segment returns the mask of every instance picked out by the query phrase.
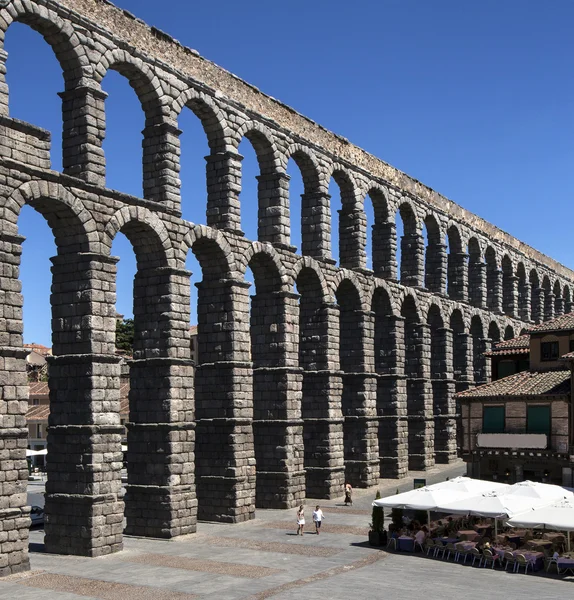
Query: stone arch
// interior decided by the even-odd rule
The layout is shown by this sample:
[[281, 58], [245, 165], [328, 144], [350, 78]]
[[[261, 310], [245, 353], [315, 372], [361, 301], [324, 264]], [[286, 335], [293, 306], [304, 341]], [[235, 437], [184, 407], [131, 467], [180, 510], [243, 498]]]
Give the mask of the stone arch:
[[571, 288], [569, 285], [565, 285], [563, 289], [564, 303], [564, 309], [565, 313], [571, 313], [573, 308], [572, 303], [572, 293]]
[[233, 250], [221, 232], [205, 226], [193, 226], [185, 236], [178, 250], [177, 256], [178, 264], [182, 267], [184, 266], [188, 250], [192, 250], [201, 266], [204, 278], [208, 277], [213, 279], [237, 276], [237, 266], [235, 262]]
[[62, 68], [66, 89], [73, 88], [87, 71], [90, 62], [86, 54], [85, 49], [72, 25], [62, 19], [53, 11], [44, 6], [40, 6], [27, 0], [9, 3], [7, 7], [0, 10], [0, 43], [3, 49], [5, 33], [13, 22], [19, 22], [27, 25], [42, 35], [53, 51]]
[[543, 319], [543, 309], [544, 307], [542, 294], [543, 292], [541, 288], [540, 277], [536, 269], [532, 268], [529, 274], [529, 281], [531, 292], [531, 321], [538, 325]]
[[[339, 263], [342, 268], [364, 268], [366, 264], [365, 248], [366, 244], [366, 216], [363, 209], [358, 200], [356, 183], [351, 173], [343, 166], [336, 164], [332, 165], [331, 176], [339, 188], [341, 200], [341, 208], [339, 216], [339, 225], [338, 232], [334, 231], [333, 224], [332, 204], [331, 208], [331, 236], [337, 235], [339, 248]], [[333, 260], [336, 257], [332, 255]]]
[[560, 316], [564, 313], [564, 299], [562, 296], [562, 291], [560, 279], [556, 279], [553, 286], [552, 290], [554, 297], [554, 313], [555, 317]]
[[321, 189], [321, 176], [316, 156], [309, 148], [294, 142], [281, 157], [282, 170], [286, 171], [291, 158], [300, 172], [303, 183], [303, 193], [301, 197], [301, 213], [297, 215], [293, 213], [293, 204], [292, 187], [289, 181], [289, 205], [291, 240], [293, 240], [293, 221], [298, 218], [301, 236], [301, 254], [307, 256], [322, 257], [329, 253], [331, 229], [329, 208], [325, 192]]
[[225, 128], [227, 125], [227, 116], [209, 95], [190, 87], [179, 95], [173, 102], [171, 108], [171, 119], [176, 122], [185, 107], [189, 108], [201, 122], [208, 141], [209, 147], [212, 153], [222, 153], [228, 151], [230, 147], [225, 135]]
[[113, 242], [118, 232], [124, 233], [133, 246], [138, 264], [138, 270], [144, 266], [148, 268], [170, 266], [175, 264], [175, 255], [168, 232], [160, 218], [154, 213], [143, 207], [129, 206], [124, 206], [111, 217], [106, 226], [102, 236], [102, 244], [109, 254]]
[[504, 254], [501, 264], [502, 270], [502, 302], [503, 312], [507, 315], [512, 317], [516, 316], [516, 290], [514, 270], [511, 258], [508, 254]]
[[473, 380], [475, 385], [480, 385], [487, 382], [489, 378], [488, 366], [488, 362], [484, 354], [488, 348], [485, 336], [484, 324], [478, 315], [474, 315], [471, 319], [470, 332], [472, 339], [472, 348]]
[[121, 49], [113, 49], [104, 53], [94, 70], [94, 79], [100, 85], [109, 70], [115, 70], [126, 78], [140, 100], [143, 110], [146, 116], [146, 126], [163, 122], [169, 115], [170, 104], [171, 98], [163, 93], [161, 81], [151, 68], [142, 60]]
[[241, 126], [235, 134], [235, 151], [244, 137], [248, 139], [255, 151], [258, 161], [260, 172], [260, 176], [268, 175], [272, 175], [283, 171], [274, 136], [271, 130], [257, 121], [248, 121]]
[[401, 218], [403, 225], [403, 235], [400, 242], [401, 252], [400, 269], [398, 264], [397, 269], [400, 274], [400, 281], [403, 285], [415, 287], [421, 285], [423, 244], [418, 221], [416, 214], [416, 210], [413, 206], [410, 201], [403, 199], [398, 207], [396, 214], [396, 218]]
[[448, 296], [456, 300], [465, 300], [466, 296], [467, 280], [466, 281], [467, 269], [467, 255], [463, 249], [461, 234], [458, 227], [454, 224], [450, 224], [447, 230], [448, 245], [449, 247], [448, 256], [447, 279], [447, 292]]
[[490, 342], [495, 344], [501, 341], [501, 337], [500, 328], [496, 321], [491, 321], [489, 325], [488, 332], [488, 338], [492, 341]]
[[[260, 242], [252, 242], [237, 258], [237, 268], [238, 274], [244, 276], [247, 268], [255, 259], [259, 261], [263, 260], [269, 269], [273, 268], [276, 272], [280, 282], [282, 290], [287, 290], [289, 285], [289, 279], [280, 256], [275, 248], [269, 244], [265, 244]], [[225, 242], [231, 255], [232, 252], [230, 246]]]
[[515, 336], [514, 330], [513, 326], [509, 324], [510, 325], [507, 325], [504, 331], [504, 340], [509, 340], [514, 338]]
[[96, 224], [90, 213], [84, 206], [80, 199], [73, 195], [68, 189], [57, 183], [41, 181], [31, 181], [23, 184], [13, 192], [11, 196], [5, 200], [0, 200], [0, 215], [3, 223], [2, 228], [4, 233], [10, 235], [18, 235], [17, 221], [23, 206], [28, 204], [44, 216], [54, 234], [58, 253], [83, 252], [89, 252], [100, 253], [100, 241], [96, 228]]
[[370, 185], [362, 200], [363, 210], [365, 213], [365, 222], [367, 230], [369, 225], [366, 218], [365, 204], [369, 197], [373, 207], [374, 221], [371, 225], [371, 241], [372, 269], [375, 276], [387, 278], [391, 276], [395, 268], [395, 251], [396, 239], [395, 224], [389, 220], [389, 202], [388, 191], [380, 185]]
[[422, 325], [420, 312], [414, 297], [410, 294], [406, 294], [401, 305], [401, 316], [404, 320], [404, 342], [405, 350], [404, 373], [406, 380], [406, 399], [408, 442], [408, 464], [410, 470], [424, 469], [426, 464], [426, 452], [425, 448], [426, 430], [426, 386], [425, 375], [427, 375], [425, 366], [426, 352], [425, 330]]
[[518, 281], [518, 314], [519, 318], [525, 321], [529, 321], [531, 317], [530, 304], [531, 299], [530, 294], [530, 287], [526, 275], [526, 270], [523, 262], [519, 262], [516, 270], [516, 274]]
[[329, 286], [318, 262], [310, 257], [301, 257], [295, 264], [288, 276], [289, 278], [289, 286], [292, 288], [299, 277], [301, 272], [305, 269], [312, 270], [318, 278], [319, 286], [321, 293], [321, 302], [334, 303], [334, 298], [330, 291]]
[[427, 233], [427, 245], [425, 255], [424, 280], [425, 287], [430, 291], [436, 293], [443, 293], [445, 288], [445, 247], [442, 238], [442, 233], [439, 224], [435, 215], [431, 213], [426, 216], [423, 223]]
[[[242, 258], [253, 273], [254, 285], [249, 316], [250, 330], [250, 358], [253, 363], [253, 428], [256, 475], [256, 487], [255, 502], [258, 508], [289, 508], [304, 498], [303, 458], [292, 445], [303, 446], [301, 426], [293, 424], [293, 415], [299, 415], [300, 408], [298, 395], [301, 391], [300, 377], [287, 367], [296, 364], [296, 348], [292, 343], [291, 337], [297, 328], [296, 317], [296, 297], [285, 290], [283, 269], [273, 248], [256, 242], [250, 246], [249, 253]], [[294, 492], [292, 478], [298, 480], [299, 490]], [[285, 452], [277, 453], [276, 447], [285, 448]]]
[[489, 245], [485, 252], [486, 274], [486, 286], [487, 308], [494, 312], [500, 312], [501, 308], [502, 293], [501, 278], [498, 261], [494, 248]]
[[452, 312], [449, 319], [449, 326], [452, 331], [453, 341], [453, 367], [456, 391], [459, 392], [468, 388], [469, 381], [468, 372], [469, 370], [468, 365], [469, 361], [468, 350], [468, 335], [466, 331], [464, 319], [460, 309], [456, 308]]
[[468, 279], [469, 301], [472, 306], [479, 308], [484, 308], [486, 304], [486, 288], [485, 265], [483, 260], [483, 256], [480, 244], [477, 238], [473, 236], [468, 240], [468, 253], [469, 257], [468, 270]]
[[334, 277], [332, 278], [330, 288], [330, 296], [336, 298], [336, 292], [345, 281], [346, 281], [353, 286], [357, 293], [360, 301], [359, 310], [370, 310], [367, 302], [363, 296], [362, 287], [360, 282], [357, 276], [352, 270], [342, 269], [337, 271]]
[[554, 314], [554, 300], [551, 287], [549, 275], [544, 275], [542, 283], [543, 297], [543, 316], [544, 320], [549, 320], [553, 318]]

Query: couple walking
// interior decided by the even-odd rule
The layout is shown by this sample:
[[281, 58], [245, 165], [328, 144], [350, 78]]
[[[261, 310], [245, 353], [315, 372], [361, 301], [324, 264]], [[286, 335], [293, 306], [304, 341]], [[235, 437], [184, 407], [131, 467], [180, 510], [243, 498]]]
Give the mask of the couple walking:
[[[315, 525], [316, 530], [316, 534], [319, 535], [322, 520], [324, 517], [324, 515], [318, 504], [313, 512], [313, 521]], [[302, 536], [305, 523], [304, 505], [300, 505], [297, 514], [297, 526], [298, 524], [297, 534]]]

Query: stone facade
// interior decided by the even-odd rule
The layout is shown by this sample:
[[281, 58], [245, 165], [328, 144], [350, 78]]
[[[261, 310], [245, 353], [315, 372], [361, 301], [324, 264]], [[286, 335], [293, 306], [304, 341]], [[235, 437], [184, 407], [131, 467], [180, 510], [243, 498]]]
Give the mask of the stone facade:
[[[63, 68], [63, 173], [50, 170], [50, 137], [47, 132], [9, 117], [4, 51], [0, 59], [0, 575], [27, 569], [28, 509], [26, 505], [26, 414], [28, 389], [22, 335], [22, 302], [19, 268], [22, 241], [16, 221], [24, 203], [44, 215], [55, 236], [58, 254], [53, 260], [53, 356], [50, 360], [50, 404], [45, 540], [47, 552], [97, 556], [122, 549], [122, 519], [125, 511], [128, 534], [167, 538], [195, 531], [196, 518], [235, 523], [252, 518], [256, 507], [292, 507], [306, 496], [327, 498], [340, 494], [345, 478], [356, 486], [372, 486], [379, 477], [403, 477], [409, 468], [423, 469], [457, 457], [457, 409], [452, 393], [488, 380], [489, 371], [482, 354], [503, 330], [517, 333], [525, 324], [571, 309], [574, 273], [261, 92], [105, 0], [10, 0], [0, 2], [0, 32], [19, 20], [43, 34]], [[110, 68], [127, 77], [138, 96], [147, 121], [143, 132], [144, 198], [136, 198], [105, 188], [105, 98], [100, 83]], [[116, 259], [109, 252], [118, 231], [127, 235], [136, 253], [138, 269], [134, 287], [135, 346], [131, 372], [127, 494], [121, 488], [120, 364], [114, 352]], [[201, 120], [208, 140], [206, 221], [201, 226], [181, 220], [178, 115], [188, 108]], [[241, 157], [236, 150], [244, 136], [255, 146], [260, 165], [258, 241], [247, 240], [240, 230]], [[302, 202], [302, 253], [296, 254], [290, 244], [289, 183], [285, 165], [292, 156], [301, 170], [305, 186]], [[198, 364], [194, 372], [189, 345], [189, 274], [184, 267], [189, 250], [199, 259], [203, 278], [198, 287]], [[339, 267], [331, 257], [329, 178], [340, 184], [342, 200]], [[367, 195], [374, 204], [373, 271], [366, 269]], [[396, 240], [396, 218], [404, 220], [404, 237]], [[244, 279], [247, 266], [254, 272], [255, 290]], [[426, 250], [421, 230], [424, 223], [430, 236]], [[402, 257], [399, 269], [395, 257], [399, 243]]]

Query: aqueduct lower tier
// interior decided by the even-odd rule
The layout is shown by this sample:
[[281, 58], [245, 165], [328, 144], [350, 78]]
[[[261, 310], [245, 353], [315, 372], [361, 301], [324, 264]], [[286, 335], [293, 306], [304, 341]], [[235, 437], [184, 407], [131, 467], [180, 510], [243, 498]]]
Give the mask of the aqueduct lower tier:
[[[8, 116], [8, 86], [0, 82], [0, 574], [28, 569], [29, 508], [26, 504], [27, 383], [22, 334], [22, 299], [19, 269], [22, 242], [17, 223], [21, 208], [27, 203], [43, 215], [54, 233], [58, 252], [52, 260], [53, 358], [51, 362], [45, 540], [48, 552], [95, 556], [121, 550], [124, 511], [129, 535], [168, 537], [194, 532], [197, 518], [234, 522], [253, 518], [255, 507], [292, 507], [306, 496], [326, 498], [339, 494], [345, 478], [356, 486], [372, 486], [380, 476], [395, 477], [457, 457], [455, 391], [487, 381], [490, 370], [482, 354], [494, 340], [515, 335], [529, 324], [571, 310], [573, 273], [413, 180], [289, 109], [128, 14], [101, 0], [1, 0], [0, 31], [20, 20], [43, 34], [63, 69], [63, 174], [50, 169], [50, 134]], [[106, 188], [102, 142], [105, 132], [105, 97], [99, 83], [110, 68], [130, 79], [147, 118], [143, 134], [144, 198], [131, 197]], [[138, 260], [134, 285], [135, 345], [131, 372], [127, 492], [124, 498], [121, 485], [120, 368], [115, 352], [116, 260], [109, 250], [118, 231], [129, 237]], [[206, 225], [194, 225], [180, 218], [178, 115], [188, 107], [201, 119], [208, 139]], [[248, 241], [240, 232], [241, 158], [236, 149], [244, 136], [254, 144], [259, 160], [259, 240]], [[284, 168], [292, 156], [303, 173], [301, 256], [290, 245], [289, 181]], [[198, 291], [199, 364], [195, 370], [189, 357], [190, 279], [184, 265], [189, 250], [200, 260], [203, 278]], [[340, 186], [343, 203], [340, 219], [338, 267], [332, 259], [328, 186], [332, 175]], [[372, 272], [366, 268], [367, 222], [363, 205], [368, 194], [374, 205]], [[404, 224], [398, 273], [395, 222], [398, 213]], [[244, 280], [247, 266], [254, 272], [254, 289]], [[6, 52], [0, 54], [0, 78], [4, 79]], [[429, 240], [425, 247], [421, 231], [424, 223]]]

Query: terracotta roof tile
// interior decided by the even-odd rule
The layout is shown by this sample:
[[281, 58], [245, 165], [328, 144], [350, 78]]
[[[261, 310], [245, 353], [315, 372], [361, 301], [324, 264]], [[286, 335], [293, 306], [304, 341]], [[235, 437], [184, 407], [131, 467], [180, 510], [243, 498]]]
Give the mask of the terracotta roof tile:
[[517, 337], [499, 342], [493, 347], [492, 351], [512, 349], [515, 348], [524, 348], [528, 349], [530, 341], [530, 334], [526, 333]]
[[48, 419], [50, 408], [49, 404], [42, 405], [30, 406], [27, 412], [26, 417], [27, 421], [36, 421], [34, 420], [44, 421]]
[[560, 316], [549, 321], [544, 322], [529, 329], [529, 332], [534, 333], [546, 332], [562, 330], [574, 330], [574, 311]]
[[46, 382], [34, 382], [29, 384], [29, 391], [30, 397], [35, 396], [48, 396], [49, 392], [48, 383]]
[[570, 380], [571, 374], [570, 370], [552, 370], [550, 371], [524, 371], [459, 393], [456, 397], [463, 398], [514, 396], [557, 395], [570, 395]]
[[561, 356], [561, 359], [567, 360], [571, 360], [574, 359], [574, 352], [570, 352]]

